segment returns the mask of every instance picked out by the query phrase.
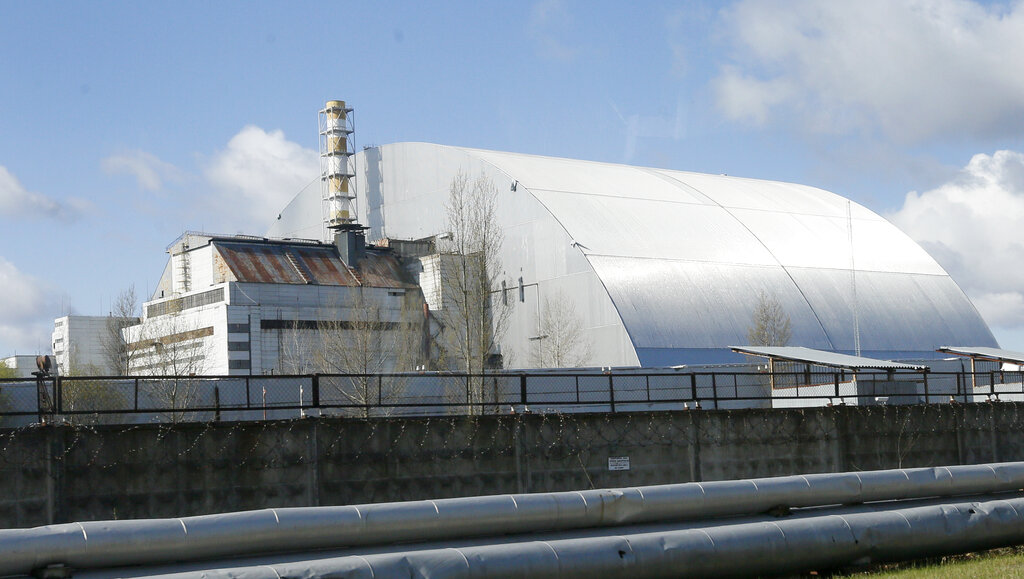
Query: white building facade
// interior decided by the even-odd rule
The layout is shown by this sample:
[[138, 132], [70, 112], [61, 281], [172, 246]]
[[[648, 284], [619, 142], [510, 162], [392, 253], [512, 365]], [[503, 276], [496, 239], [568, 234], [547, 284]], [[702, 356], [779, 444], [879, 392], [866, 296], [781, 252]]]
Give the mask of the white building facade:
[[33, 372], [37, 371], [36, 361], [36, 356], [24, 355], [15, 355], [0, 359], [0, 366], [13, 370], [16, 377], [20, 378], [31, 377]]
[[58, 370], [63, 374], [83, 374], [102, 375], [111, 373], [109, 361], [104, 345], [108, 340], [108, 316], [99, 316], [68, 315], [55, 319], [53, 332], [51, 338], [51, 346]]
[[[374, 339], [393, 344], [408, 325], [405, 319], [419, 314], [420, 292], [391, 250], [373, 247], [365, 248], [352, 267], [347, 264], [335, 244], [297, 240], [275, 240], [245, 236], [217, 236], [187, 233], [168, 248], [171, 256], [153, 299], [143, 304], [142, 322], [127, 329], [131, 373], [155, 375], [225, 375], [376, 371], [393, 370], [400, 362], [397, 350], [385, 352], [392, 359], [378, 360], [369, 366], [357, 367], [344, 351], [327, 361], [321, 351], [326, 328], [337, 330], [339, 342], [358, 342], [360, 336], [375, 335]], [[404, 336], [414, 349], [419, 349], [420, 335]]]

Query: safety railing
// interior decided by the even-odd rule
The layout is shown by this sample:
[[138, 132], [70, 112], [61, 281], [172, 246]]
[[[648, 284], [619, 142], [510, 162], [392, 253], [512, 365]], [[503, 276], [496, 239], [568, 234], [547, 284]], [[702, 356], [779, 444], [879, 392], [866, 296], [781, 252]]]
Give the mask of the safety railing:
[[0, 379], [0, 427], [54, 421], [101, 423], [284, 419], [310, 415], [337, 415], [364, 417], [537, 412], [614, 412], [655, 410], [720, 409], [892, 404], [965, 403], [996, 401], [1024, 401], [1024, 373], [997, 371], [975, 372], [832, 372], [700, 371], [625, 371], [450, 373], [446, 372], [245, 376], [89, 376]]

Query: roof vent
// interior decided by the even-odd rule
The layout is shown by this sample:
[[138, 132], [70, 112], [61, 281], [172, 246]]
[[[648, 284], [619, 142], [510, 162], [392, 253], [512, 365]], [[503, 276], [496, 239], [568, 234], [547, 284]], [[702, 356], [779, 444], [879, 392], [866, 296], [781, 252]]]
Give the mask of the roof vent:
[[339, 253], [340, 258], [351, 268], [356, 268], [359, 261], [365, 257], [366, 249], [365, 242], [364, 227], [356, 225], [350, 225], [350, 226], [335, 230], [334, 240]]

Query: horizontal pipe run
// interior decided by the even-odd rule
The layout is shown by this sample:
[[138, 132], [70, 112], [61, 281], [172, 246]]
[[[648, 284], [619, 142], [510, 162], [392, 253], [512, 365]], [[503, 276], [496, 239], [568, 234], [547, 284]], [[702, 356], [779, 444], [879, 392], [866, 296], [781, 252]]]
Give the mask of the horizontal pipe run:
[[569, 492], [490, 496], [347, 506], [274, 509], [167, 519], [83, 522], [24, 529], [0, 530], [0, 575], [20, 573], [55, 564], [84, 568], [148, 564], [165, 561], [194, 561], [220, 557], [413, 542], [674, 521], [682, 521], [757, 514], [779, 507], [794, 508], [1012, 491], [1024, 488], [1024, 462], [810, 475]]
[[[790, 573], [976, 551], [1020, 543], [1024, 538], [1024, 496], [1007, 499], [986, 499], [873, 510], [834, 507], [804, 516], [770, 520], [742, 519], [704, 527], [607, 529], [603, 532], [535, 540], [500, 539], [472, 544], [432, 544], [412, 549], [400, 544], [387, 551], [339, 556], [307, 554], [312, 558], [277, 561], [248, 561], [247, 566], [231, 567], [231, 561], [212, 562], [202, 575], [210, 579], [278, 579], [282, 577], [331, 576], [341, 578], [416, 577], [451, 579], [490, 577], [529, 577], [533, 579], [571, 579], [597, 577], [638, 579], [653, 578], [746, 577], [764, 574]], [[167, 568], [146, 576], [178, 579], [198, 572], [160, 574]]]

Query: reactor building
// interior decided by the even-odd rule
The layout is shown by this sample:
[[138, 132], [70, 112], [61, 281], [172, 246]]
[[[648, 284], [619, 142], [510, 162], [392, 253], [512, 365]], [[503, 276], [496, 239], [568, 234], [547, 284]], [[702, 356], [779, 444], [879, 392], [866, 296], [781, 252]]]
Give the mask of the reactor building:
[[[485, 353], [483, 368], [598, 367], [658, 367], [749, 362], [731, 346], [789, 345], [891, 360], [936, 359], [941, 346], [997, 347], [996, 340], [966, 295], [932, 257], [900, 230], [869, 209], [833, 193], [797, 184], [419, 143], [399, 143], [354, 150], [352, 112], [343, 101], [329, 101], [320, 113], [320, 187], [303, 190], [284, 207], [263, 236], [186, 233], [169, 246], [165, 271], [138, 319], [127, 320], [123, 338], [130, 374], [246, 374], [454, 369], [444, 332], [458, 332], [452, 312], [467, 288], [452, 287], [450, 272], [480, 258], [450, 249], [462, 234], [452, 225], [453, 183], [484, 188], [489, 195], [488, 219], [503, 239], [486, 268], [487, 283], [477, 283], [501, 328]], [[750, 337], [766, 300], [788, 320], [787, 344], [754, 343]], [[77, 320], [55, 322], [54, 353], [74, 351], [63, 325]], [[539, 361], [535, 353], [564, 347], [569, 333], [577, 355]], [[377, 352], [375, 363], [345, 361], [360, 344]], [[386, 338], [387, 348], [359, 338]], [[91, 341], [103, 339], [104, 323]]]
[[[832, 192], [797, 184], [420, 143], [400, 143], [369, 147], [335, 160], [329, 128], [321, 131], [325, 189], [302, 191], [283, 208], [265, 235], [275, 238], [304, 238], [337, 243], [339, 235], [359, 225], [368, 242], [397, 247], [402, 243], [429, 243], [448, 236], [446, 211], [452, 182], [458, 175], [489, 181], [496, 193], [496, 220], [504, 234], [500, 254], [500, 283], [491, 290], [512, 306], [498, 351], [506, 367], [530, 367], [529, 350], [547, 338], [541, 327], [549, 303], [571, 302], [592, 366], [667, 366], [745, 361], [729, 348], [746, 344], [760, 296], [770, 296], [791, 320], [790, 345], [889, 359], [937, 358], [936, 348], [946, 344], [997, 345], [993, 335], [963, 291], [926, 251], [881, 216]], [[410, 269], [430, 305], [430, 268], [422, 255], [419, 266]]]

